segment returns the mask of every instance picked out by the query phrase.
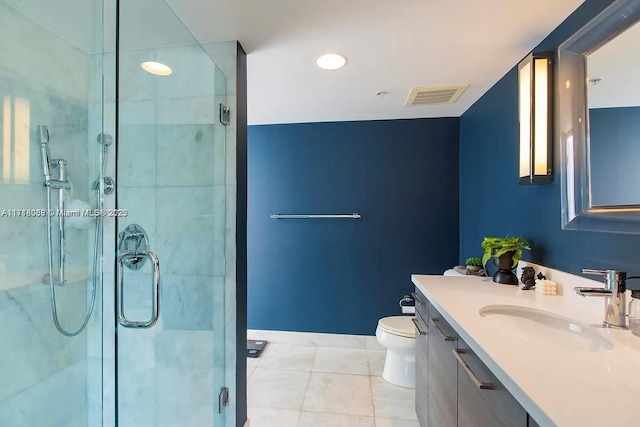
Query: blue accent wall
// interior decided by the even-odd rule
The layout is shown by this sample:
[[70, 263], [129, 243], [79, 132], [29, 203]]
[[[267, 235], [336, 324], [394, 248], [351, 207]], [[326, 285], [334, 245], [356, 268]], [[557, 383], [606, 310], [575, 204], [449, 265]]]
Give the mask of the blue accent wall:
[[[640, 236], [592, 232], [561, 230], [561, 201], [559, 171], [559, 146], [554, 147], [554, 159], [555, 181], [549, 185], [518, 186], [517, 182], [518, 170], [517, 63], [513, 68], [479, 100], [462, 115], [460, 123], [460, 259], [477, 254], [481, 251], [480, 244], [484, 236], [502, 236], [508, 234], [522, 236], [529, 240], [533, 249], [522, 258], [568, 272], [578, 273], [582, 267], [619, 269], [635, 274], [640, 273]], [[554, 50], [572, 34], [612, 2], [607, 0], [587, 0], [535, 49], [541, 51]], [[638, 287], [636, 283], [630, 282], [631, 287]]]
[[640, 199], [640, 107], [622, 107], [589, 109], [590, 155], [592, 200], [594, 205], [630, 205], [637, 204]]
[[[249, 126], [248, 150], [248, 328], [253, 329], [282, 330], [373, 335], [380, 317], [399, 314], [398, 301], [414, 289], [409, 279], [412, 273], [438, 274], [458, 263], [459, 227], [458, 160], [459, 118], [454, 118], [318, 123]], [[362, 219], [274, 220], [270, 214], [321, 213], [355, 213], [362, 213]]]

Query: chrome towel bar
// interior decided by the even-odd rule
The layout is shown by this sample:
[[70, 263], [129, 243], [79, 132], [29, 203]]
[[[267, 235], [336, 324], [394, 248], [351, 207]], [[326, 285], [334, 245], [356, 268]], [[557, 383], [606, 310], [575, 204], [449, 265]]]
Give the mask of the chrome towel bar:
[[340, 218], [355, 219], [359, 219], [363, 216], [357, 212], [352, 214], [311, 214], [307, 215], [301, 214], [288, 215], [284, 214], [272, 214], [269, 218], [276, 219], [305, 219], [328, 218]]

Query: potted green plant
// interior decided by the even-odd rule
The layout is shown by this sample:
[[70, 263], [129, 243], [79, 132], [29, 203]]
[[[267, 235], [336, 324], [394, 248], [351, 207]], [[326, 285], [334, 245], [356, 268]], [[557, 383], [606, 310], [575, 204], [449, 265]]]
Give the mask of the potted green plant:
[[484, 251], [481, 265], [485, 266], [489, 259], [493, 257], [494, 263], [498, 270], [493, 277], [493, 281], [497, 283], [517, 285], [518, 281], [517, 277], [512, 271], [516, 266], [522, 255], [522, 250], [530, 250], [529, 244], [524, 238], [518, 237], [507, 236], [503, 238], [499, 237], [485, 237], [482, 243], [482, 247]]
[[467, 258], [465, 262], [467, 270], [473, 272], [477, 272], [481, 270], [483, 266], [481, 258], [477, 257], [469, 257], [471, 258]]

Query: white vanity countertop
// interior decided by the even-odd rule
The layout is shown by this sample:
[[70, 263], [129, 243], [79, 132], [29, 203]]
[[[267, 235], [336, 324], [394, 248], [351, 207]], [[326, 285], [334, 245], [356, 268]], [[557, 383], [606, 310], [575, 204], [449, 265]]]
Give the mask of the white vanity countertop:
[[543, 295], [532, 290], [524, 291], [515, 286], [494, 284], [490, 278], [468, 277], [449, 277], [430, 275], [412, 275], [412, 281], [522, 405], [540, 425], [575, 426], [625, 426], [640, 425], [640, 338], [629, 331], [599, 328], [597, 332], [616, 343], [610, 351], [600, 347], [598, 351], [573, 348], [545, 340], [544, 327], [535, 327], [530, 331], [519, 329], [509, 330], [510, 325], [496, 327], [496, 323], [480, 316], [479, 310], [486, 305], [509, 304], [531, 307], [556, 313], [586, 324], [601, 325], [604, 315], [604, 297], [601, 311], [564, 297]]

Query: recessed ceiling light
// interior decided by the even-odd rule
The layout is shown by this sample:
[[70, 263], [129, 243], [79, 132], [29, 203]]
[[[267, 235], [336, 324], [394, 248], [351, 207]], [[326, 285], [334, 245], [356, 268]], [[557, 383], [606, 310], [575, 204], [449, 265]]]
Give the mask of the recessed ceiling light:
[[345, 66], [347, 61], [346, 57], [342, 55], [334, 53], [328, 53], [320, 56], [316, 58], [316, 65], [321, 68], [325, 70], [336, 70], [341, 68]]
[[162, 76], [167, 76], [172, 74], [172, 69], [168, 66], [164, 64], [157, 62], [150, 61], [146, 61], [141, 64], [141, 68], [146, 71], [152, 74]]

